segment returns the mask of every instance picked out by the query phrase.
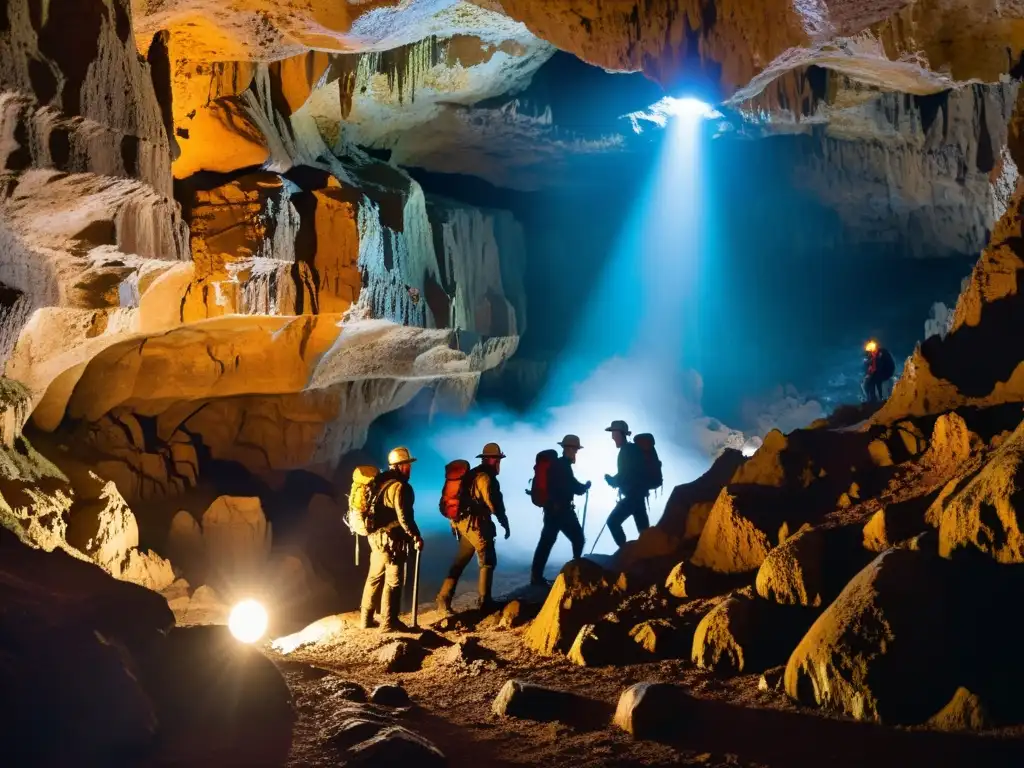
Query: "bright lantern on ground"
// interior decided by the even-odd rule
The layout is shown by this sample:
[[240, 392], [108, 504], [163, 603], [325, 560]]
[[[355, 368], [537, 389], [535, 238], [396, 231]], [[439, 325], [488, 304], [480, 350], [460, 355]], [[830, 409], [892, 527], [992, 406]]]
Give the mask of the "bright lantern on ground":
[[230, 614], [228, 622], [229, 629], [234, 637], [243, 643], [252, 643], [258, 640], [263, 636], [267, 629], [268, 619], [266, 611], [257, 601], [249, 599], [236, 604]]

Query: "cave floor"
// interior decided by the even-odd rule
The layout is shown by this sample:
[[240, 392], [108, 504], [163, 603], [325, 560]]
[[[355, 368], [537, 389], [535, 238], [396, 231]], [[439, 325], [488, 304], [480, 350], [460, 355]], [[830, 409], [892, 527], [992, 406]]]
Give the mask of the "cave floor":
[[[888, 728], [849, 721], [798, 708], [782, 692], [759, 690], [759, 673], [724, 680], [696, 670], [685, 660], [672, 660], [621, 667], [587, 668], [575, 666], [562, 657], [542, 657], [522, 646], [521, 629], [485, 629], [462, 633], [442, 633], [449, 641], [471, 636], [490, 654], [472, 664], [454, 663], [440, 650], [427, 656], [420, 671], [390, 674], [370, 659], [377, 650], [401, 635], [384, 636], [355, 628], [356, 614], [345, 614], [351, 624], [328, 644], [307, 646], [284, 656], [269, 650], [268, 655], [281, 666], [295, 697], [298, 713], [289, 766], [337, 765], [339, 755], [324, 736], [337, 704], [316, 687], [325, 672], [360, 684], [368, 690], [383, 683], [402, 684], [415, 705], [401, 715], [402, 724], [434, 741], [453, 766], [607, 766], [662, 765], [819, 767], [824, 766], [938, 766], [1023, 765], [1020, 733], [1005, 730], [981, 735], [948, 734], [929, 730]], [[637, 740], [608, 723], [620, 693], [631, 684], [645, 681], [673, 682], [682, 686], [694, 697], [693, 709], [679, 713], [679, 737], [673, 745]], [[498, 717], [490, 708], [503, 683], [513, 678], [573, 692], [602, 703], [606, 718], [574, 726]], [[437, 617], [431, 611], [421, 616], [421, 626], [428, 627]]]

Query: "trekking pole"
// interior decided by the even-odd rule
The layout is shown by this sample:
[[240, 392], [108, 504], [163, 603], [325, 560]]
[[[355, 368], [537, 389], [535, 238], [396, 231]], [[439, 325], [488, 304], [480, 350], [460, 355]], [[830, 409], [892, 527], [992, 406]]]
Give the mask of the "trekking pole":
[[418, 584], [420, 569], [420, 559], [421, 551], [416, 549], [412, 598], [412, 627], [417, 629], [418, 623]]
[[589, 488], [588, 488], [585, 495], [585, 499], [584, 510], [583, 509], [581, 528], [585, 535], [585, 530], [587, 511], [588, 506], [589, 502]]
[[407, 551], [403, 564], [402, 589], [403, 600], [408, 582], [408, 564], [409, 560]]
[[359, 537], [353, 532], [353, 536], [355, 544], [355, 555], [354, 560], [356, 568], [359, 566]]
[[594, 550], [602, 535], [607, 525], [607, 520], [602, 527], [599, 533], [597, 538], [596, 538], [590, 554], [593, 554]]

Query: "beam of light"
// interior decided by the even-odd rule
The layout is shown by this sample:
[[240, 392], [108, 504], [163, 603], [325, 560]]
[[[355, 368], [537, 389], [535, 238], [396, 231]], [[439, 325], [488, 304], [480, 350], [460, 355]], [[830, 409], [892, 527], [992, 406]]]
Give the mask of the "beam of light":
[[231, 611], [228, 622], [229, 630], [235, 638], [244, 643], [253, 643], [259, 640], [266, 631], [268, 623], [268, 616], [262, 605], [255, 600], [247, 599], [235, 605]]
[[[698, 477], [725, 444], [740, 448], [745, 437], [704, 416], [700, 407], [703, 382], [692, 369], [699, 353], [698, 288], [707, 237], [700, 158], [707, 113], [693, 104], [667, 102], [665, 109], [672, 111], [651, 176], [624, 218], [622, 230], [586, 303], [573, 309], [573, 334], [557, 361], [537, 406], [525, 416], [496, 409], [478, 410], [473, 417], [449, 422], [435, 418], [428, 431], [414, 437], [398, 429], [390, 438], [410, 445], [420, 459], [411, 478], [419, 499], [438, 499], [446, 461], [474, 457], [487, 442], [497, 441], [508, 456], [502, 462], [500, 480], [512, 530], [511, 539], [497, 541], [500, 562], [529, 562], [540, 535], [544, 517], [526, 495], [537, 452], [555, 445], [567, 432], [579, 435], [583, 444], [574, 469], [579, 481], [592, 481], [585, 531], [588, 554], [617, 498], [617, 492], [605, 483], [604, 474], [616, 474], [617, 450], [605, 427], [614, 419], [626, 419], [633, 433], [653, 432], [666, 481], [662, 493], [651, 498], [650, 522], [658, 521], [673, 486]], [[551, 576], [572, 556], [568, 542], [559, 535], [549, 561], [546, 576]], [[617, 548], [605, 531], [595, 552], [608, 555]], [[420, 524], [442, 526], [440, 515], [427, 513]], [[624, 526], [629, 539], [637, 538], [632, 520]], [[584, 497], [576, 497], [577, 515], [582, 516]], [[461, 580], [472, 584], [473, 574], [468, 571]]]

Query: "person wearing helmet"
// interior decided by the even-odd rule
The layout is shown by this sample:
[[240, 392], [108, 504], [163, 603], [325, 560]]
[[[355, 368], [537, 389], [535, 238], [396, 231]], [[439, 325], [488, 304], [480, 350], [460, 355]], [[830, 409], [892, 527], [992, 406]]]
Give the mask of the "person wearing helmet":
[[544, 579], [543, 573], [552, 549], [559, 533], [565, 534], [572, 546], [573, 559], [579, 559], [582, 555], [585, 540], [583, 531], [575, 511], [574, 496], [584, 494], [591, 486], [591, 482], [581, 483], [575, 478], [573, 467], [577, 453], [582, 447], [578, 435], [567, 434], [559, 444], [562, 448], [562, 456], [550, 467], [548, 479], [549, 491], [548, 502], [543, 509], [543, 527], [532, 563], [531, 584], [548, 586], [549, 582]]
[[493, 575], [497, 560], [495, 547], [496, 529], [492, 517], [496, 518], [504, 530], [505, 539], [509, 538], [510, 530], [502, 495], [497, 477], [500, 471], [500, 462], [505, 455], [496, 443], [488, 443], [478, 457], [482, 462], [467, 474], [464, 480], [466, 484], [467, 513], [454, 523], [459, 539], [459, 548], [445, 580], [437, 596], [437, 606], [440, 614], [446, 616], [452, 614], [451, 603], [459, 578], [475, 552], [479, 566], [478, 588], [480, 609], [487, 611], [496, 607], [492, 598]]
[[376, 478], [374, 489], [374, 506], [375, 528], [368, 538], [370, 549], [370, 565], [362, 596], [360, 626], [365, 629], [373, 626], [373, 610], [377, 594], [383, 588], [380, 602], [381, 632], [409, 631], [409, 627], [399, 620], [402, 569], [411, 544], [417, 550], [423, 549], [423, 539], [414, 519], [414, 492], [410, 482], [411, 466], [416, 460], [404, 446], [390, 451], [388, 458], [389, 469]]
[[627, 541], [622, 525], [631, 516], [635, 522], [638, 534], [650, 527], [646, 506], [647, 492], [643, 485], [643, 459], [637, 447], [627, 439], [631, 433], [626, 422], [622, 420], [615, 420], [604, 430], [610, 432], [615, 445], [619, 449], [616, 476], [605, 475], [605, 479], [611, 487], [618, 489], [620, 498], [607, 519], [607, 527], [617, 546], [621, 548]]
[[895, 372], [895, 362], [890, 352], [872, 339], [865, 346], [865, 375], [862, 385], [862, 391], [867, 402], [877, 402], [883, 400], [883, 385], [893, 377]]

